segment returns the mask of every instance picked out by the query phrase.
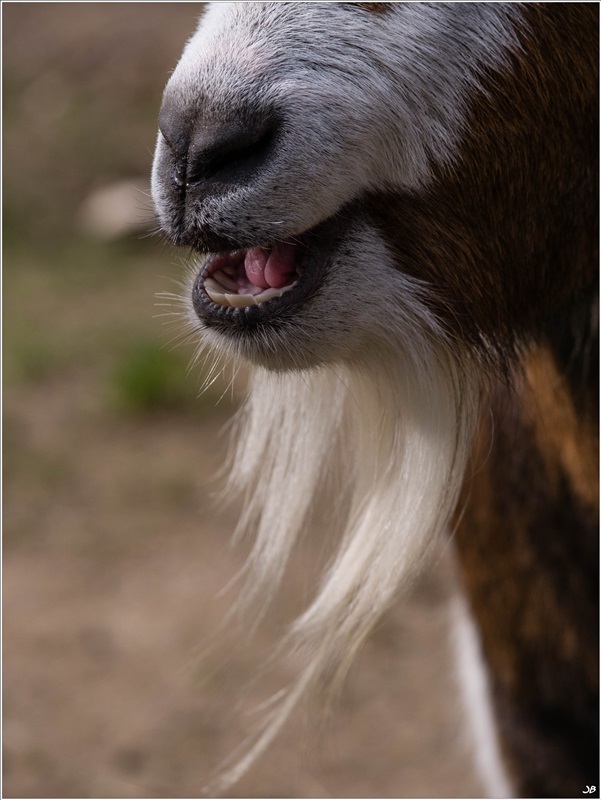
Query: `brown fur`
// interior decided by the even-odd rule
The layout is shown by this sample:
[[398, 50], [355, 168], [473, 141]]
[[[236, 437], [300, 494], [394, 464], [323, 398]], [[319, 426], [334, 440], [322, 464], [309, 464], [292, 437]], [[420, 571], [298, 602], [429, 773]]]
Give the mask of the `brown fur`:
[[[526, 378], [512, 394], [500, 387], [494, 402], [494, 427], [486, 420], [481, 431], [480, 448], [473, 461], [473, 476], [466, 481], [461, 518], [456, 537], [462, 576], [482, 638], [483, 651], [491, 673], [493, 693], [503, 748], [512, 769], [519, 796], [578, 797], [587, 785], [598, 785], [598, 502], [588, 497], [598, 441], [593, 434], [580, 451], [579, 432], [573, 430], [569, 410], [567, 423], [539, 446], [541, 419], [535, 411], [541, 396], [548, 402], [549, 386], [545, 383], [532, 386]], [[564, 466], [564, 452], [577, 455]], [[531, 356], [550, 361], [548, 351]]]
[[384, 13], [388, 11], [391, 3], [385, 2], [374, 2], [370, 3], [366, 2], [367, 3], [354, 3], [352, 4], [367, 11], [371, 13], [379, 14]]
[[559, 370], [552, 353], [541, 347], [537, 347], [527, 355], [523, 362], [526, 384], [524, 388], [524, 408], [531, 421], [536, 446], [540, 454], [550, 481], [557, 484], [562, 475], [567, 479], [571, 492], [581, 504], [598, 511], [599, 476], [598, 447], [598, 433], [594, 419], [579, 416], [565, 379]]
[[[501, 355], [512, 349], [515, 340], [538, 331], [550, 314], [558, 311], [592, 283], [597, 257], [597, 7], [559, 5], [551, 8], [528, 7], [527, 21], [537, 36], [524, 41], [525, 52], [504, 75], [489, 78], [489, 97], [482, 96], [475, 103], [461, 157], [452, 172], [439, 174], [435, 183], [426, 194], [376, 197], [367, 201], [372, 218], [394, 246], [400, 269], [432, 283], [439, 293], [438, 309], [455, 334], [489, 353], [491, 343]], [[572, 55], [566, 70], [563, 60]]]
[[461, 575], [480, 631], [485, 659], [489, 667], [502, 747], [520, 796], [579, 797], [588, 785], [598, 785], [598, 359], [597, 280], [598, 246], [598, 6], [582, 4], [528, 5], [522, 51], [502, 75], [487, 78], [488, 94], [475, 101], [461, 157], [452, 171], [442, 173], [426, 195], [374, 197], [367, 200], [366, 209], [395, 252], [399, 268], [435, 285], [435, 306], [455, 336], [476, 348], [490, 368], [494, 386], [492, 415], [484, 418], [461, 505], [457, 541]]

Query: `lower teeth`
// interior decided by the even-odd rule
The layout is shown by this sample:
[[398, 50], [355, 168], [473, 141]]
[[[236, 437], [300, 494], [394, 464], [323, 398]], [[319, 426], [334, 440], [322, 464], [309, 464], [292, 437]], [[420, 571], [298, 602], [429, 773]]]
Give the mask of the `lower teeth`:
[[260, 304], [281, 296], [296, 286], [297, 281], [287, 286], [278, 289], [274, 288], [267, 289], [256, 295], [246, 294], [234, 294], [219, 290], [226, 287], [221, 287], [218, 282], [210, 278], [206, 278], [204, 285], [205, 291], [210, 299], [218, 305], [236, 307], [247, 307]]

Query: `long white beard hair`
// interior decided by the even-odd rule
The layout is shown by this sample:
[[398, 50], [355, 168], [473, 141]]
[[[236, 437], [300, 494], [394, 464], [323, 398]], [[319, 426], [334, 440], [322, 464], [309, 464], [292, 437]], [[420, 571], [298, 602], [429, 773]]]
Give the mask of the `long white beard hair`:
[[258, 755], [269, 745], [301, 698], [313, 688], [338, 685], [367, 634], [398, 593], [415, 576], [448, 523], [457, 503], [479, 408], [482, 388], [475, 359], [454, 350], [423, 301], [424, 291], [415, 281], [396, 273], [393, 300], [379, 301], [381, 313], [373, 315], [368, 343], [346, 363], [297, 372], [277, 373], [255, 367], [248, 398], [237, 419], [226, 494], [242, 491], [245, 510], [237, 533], [253, 528], [257, 534], [247, 565], [248, 579], [241, 596], [243, 606], [257, 600], [259, 607], [274, 596], [290, 555], [324, 481], [337, 485], [337, 526], [343, 533], [313, 601], [293, 624], [281, 648], [296, 654], [304, 665], [296, 682], [283, 693], [246, 749], [227, 764], [211, 791], [222, 791], [238, 780]]

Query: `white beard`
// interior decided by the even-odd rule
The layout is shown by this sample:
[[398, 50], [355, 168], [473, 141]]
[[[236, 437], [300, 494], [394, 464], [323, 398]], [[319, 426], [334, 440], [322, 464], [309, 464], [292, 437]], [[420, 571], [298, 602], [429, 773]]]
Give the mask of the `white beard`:
[[393, 296], [404, 298], [397, 326], [390, 327], [391, 314], [374, 317], [370, 346], [357, 354], [352, 362], [298, 372], [274, 373], [257, 367], [252, 377], [249, 397], [237, 420], [227, 493], [243, 492], [246, 508], [238, 531], [256, 527], [256, 539], [248, 563], [248, 579], [240, 601], [244, 607], [257, 599], [264, 605], [273, 597], [293, 547], [325, 480], [338, 486], [337, 526], [342, 532], [334, 558], [322, 576], [320, 590], [306, 611], [295, 621], [281, 648], [297, 654], [304, 666], [296, 682], [280, 700], [240, 761], [224, 772], [218, 783], [219, 791], [236, 781], [272, 740], [302, 696], [319, 685], [337, 686], [372, 626], [416, 573], [448, 524], [458, 500], [480, 402], [481, 387], [476, 375], [480, 373], [464, 354], [462, 364], [442, 336], [410, 280], [399, 273], [394, 277], [405, 286]]

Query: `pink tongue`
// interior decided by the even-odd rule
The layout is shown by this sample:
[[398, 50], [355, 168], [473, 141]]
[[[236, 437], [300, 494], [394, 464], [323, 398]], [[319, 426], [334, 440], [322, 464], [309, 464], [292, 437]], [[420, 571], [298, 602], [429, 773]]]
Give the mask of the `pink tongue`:
[[247, 278], [251, 283], [264, 289], [284, 287], [291, 282], [296, 272], [294, 264], [295, 258], [295, 248], [293, 244], [279, 243], [270, 248], [255, 247], [248, 250], [245, 257], [244, 265]]

